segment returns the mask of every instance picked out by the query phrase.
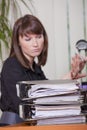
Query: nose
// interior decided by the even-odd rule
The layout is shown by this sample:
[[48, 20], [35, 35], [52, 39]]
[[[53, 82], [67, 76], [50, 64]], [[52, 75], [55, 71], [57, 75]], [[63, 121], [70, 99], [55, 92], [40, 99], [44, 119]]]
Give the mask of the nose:
[[33, 45], [36, 46], [38, 45], [38, 42], [36, 38], [34, 38], [33, 41]]

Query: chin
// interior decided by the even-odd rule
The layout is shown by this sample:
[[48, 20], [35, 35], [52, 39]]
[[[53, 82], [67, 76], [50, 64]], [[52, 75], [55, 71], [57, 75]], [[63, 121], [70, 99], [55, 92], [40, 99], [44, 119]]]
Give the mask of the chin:
[[36, 57], [40, 55], [42, 53], [36, 53], [32, 56]]

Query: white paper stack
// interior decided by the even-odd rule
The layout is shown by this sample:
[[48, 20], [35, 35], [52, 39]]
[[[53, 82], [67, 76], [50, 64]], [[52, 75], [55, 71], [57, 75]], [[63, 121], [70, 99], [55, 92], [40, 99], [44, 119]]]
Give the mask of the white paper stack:
[[[24, 81], [17, 86], [18, 94], [18, 96], [22, 99], [24, 103], [20, 105], [20, 116], [26, 121], [36, 120], [38, 126], [39, 125], [48, 125], [61, 124], [80, 123], [85, 123], [86, 121], [86, 117], [85, 115], [81, 113], [81, 106], [83, 103], [84, 98], [82, 94], [81, 96], [79, 85], [76, 81], [63, 80], [59, 81], [54, 81], [47, 80], [49, 81], [43, 81], [37, 82], [39, 81], [30, 82], [26, 82]], [[21, 93], [20, 91], [21, 89]]]

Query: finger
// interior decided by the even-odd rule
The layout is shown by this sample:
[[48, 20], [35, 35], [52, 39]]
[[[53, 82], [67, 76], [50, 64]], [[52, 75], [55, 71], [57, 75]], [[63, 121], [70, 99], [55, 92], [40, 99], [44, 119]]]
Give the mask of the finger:
[[85, 62], [87, 62], [87, 57], [85, 57]]
[[78, 74], [75, 78], [75, 79], [82, 78], [87, 76], [87, 74], [83, 73], [82, 74]]

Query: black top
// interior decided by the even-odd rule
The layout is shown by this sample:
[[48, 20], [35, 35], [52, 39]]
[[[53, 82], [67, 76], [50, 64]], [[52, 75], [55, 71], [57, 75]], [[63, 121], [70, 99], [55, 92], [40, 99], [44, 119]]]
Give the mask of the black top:
[[2, 111], [8, 111], [12, 112], [19, 113], [19, 109], [18, 108], [19, 104], [21, 101], [17, 96], [16, 88], [16, 84], [18, 81], [37, 80], [45, 80], [46, 78], [40, 66], [39, 66], [34, 62], [33, 66], [34, 70], [33, 72], [31, 69], [28, 69], [22, 66], [16, 58], [17, 57], [11, 57], [7, 59], [4, 63], [1, 74], [1, 92], [0, 107]]

